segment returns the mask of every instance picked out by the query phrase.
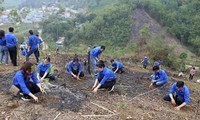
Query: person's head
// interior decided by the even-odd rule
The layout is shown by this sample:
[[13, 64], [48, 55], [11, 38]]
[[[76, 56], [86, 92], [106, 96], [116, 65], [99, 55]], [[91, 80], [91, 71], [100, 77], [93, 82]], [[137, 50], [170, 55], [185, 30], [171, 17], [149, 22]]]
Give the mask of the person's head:
[[22, 70], [24, 75], [27, 76], [27, 75], [32, 73], [32, 68], [33, 64], [31, 62], [27, 62], [21, 67], [21, 71]]
[[5, 31], [4, 30], [0, 30], [0, 38], [3, 38], [5, 35]]
[[29, 34], [32, 35], [33, 35], [33, 31], [31, 30], [29, 30]]
[[112, 59], [110, 60], [111, 64], [114, 64], [115, 63], [114, 59]]
[[100, 64], [104, 67], [105, 67], [105, 64], [103, 60], [101, 60], [97, 63]]
[[14, 28], [13, 27], [9, 27], [9, 32], [14, 32]]
[[50, 63], [50, 57], [48, 55], [46, 58], [45, 56], [44, 63], [46, 65]]
[[76, 56], [73, 60], [73, 64], [76, 65], [78, 64], [79, 60]]
[[160, 66], [154, 66], [153, 69], [154, 72], [158, 73], [160, 68], [158, 67]]
[[101, 51], [102, 53], [105, 49], [105, 46], [101, 46]]
[[195, 70], [195, 67], [193, 67], [193, 70]]
[[181, 91], [184, 85], [184, 82], [182, 81], [178, 81], [176, 84], [176, 89], [177, 87], [178, 91]]
[[105, 67], [105, 65], [101, 63], [97, 63], [96, 66], [98, 71], [101, 72], [102, 72], [104, 67]]
[[36, 35], [37, 39], [39, 36], [37, 33]]

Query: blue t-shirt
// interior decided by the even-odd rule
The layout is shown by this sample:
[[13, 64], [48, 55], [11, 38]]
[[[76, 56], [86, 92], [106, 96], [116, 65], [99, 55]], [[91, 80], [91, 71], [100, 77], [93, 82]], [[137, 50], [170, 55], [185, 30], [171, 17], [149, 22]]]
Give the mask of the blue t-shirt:
[[77, 65], [74, 65], [73, 61], [70, 61], [68, 64], [68, 69], [70, 74], [72, 74], [72, 71], [75, 70], [76, 71], [77, 69], [80, 74], [82, 71], [82, 66], [81, 62], [78, 62]]
[[110, 64], [113, 66], [111, 67], [118, 68], [123, 68], [123, 67], [122, 63], [121, 63], [117, 61], [115, 61], [114, 64]]
[[160, 69], [158, 73], [156, 72], [155, 71], [153, 80], [157, 80], [155, 81], [158, 82], [163, 81], [168, 82], [168, 77], [165, 71], [161, 69]]
[[101, 53], [101, 47], [100, 46], [98, 47], [94, 47], [96, 48], [92, 49], [90, 53], [90, 57], [94, 58], [98, 57]]
[[37, 66], [38, 70], [37, 68], [38, 73], [43, 72], [47, 72], [48, 73], [51, 66], [51, 64], [44, 64], [43, 62], [41, 63]]
[[6, 46], [11, 47], [13, 47], [17, 45], [17, 39], [14, 34], [9, 32], [9, 34], [8, 32], [5, 36], [6, 42]]
[[183, 96], [184, 100], [184, 101], [187, 105], [189, 103], [190, 93], [188, 87], [184, 85], [182, 89], [183, 90], [178, 91], [177, 86], [176, 88], [176, 83], [174, 83], [171, 87], [169, 93], [170, 94], [174, 95], [174, 94], [179, 96]]
[[148, 58], [144, 58], [144, 59], [143, 63], [146, 64], [148, 63]]
[[37, 75], [33, 72], [29, 75], [27, 79], [24, 79], [23, 71], [21, 70], [19, 70], [15, 75], [14, 77], [13, 84], [17, 86], [18, 84], [22, 90], [24, 94], [29, 94], [30, 92], [25, 83], [31, 82], [30, 81], [31, 77], [33, 81], [36, 85], [37, 84], [40, 83], [36, 76]]
[[97, 79], [101, 76], [103, 76], [103, 78], [100, 83], [102, 85], [107, 81], [115, 80], [116, 78], [116, 77], [113, 71], [109, 69], [106, 67], [104, 67], [102, 72], [98, 72], [97, 76], [96, 80]]
[[38, 43], [37, 39], [35, 35], [30, 35], [29, 38], [29, 44], [27, 45], [29, 45], [31, 49], [35, 49], [38, 48]]

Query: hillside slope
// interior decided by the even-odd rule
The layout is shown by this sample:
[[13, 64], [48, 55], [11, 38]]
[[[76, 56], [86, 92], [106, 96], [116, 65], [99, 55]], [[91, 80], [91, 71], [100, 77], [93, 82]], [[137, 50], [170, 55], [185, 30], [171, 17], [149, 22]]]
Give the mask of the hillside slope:
[[169, 47], [173, 47], [176, 52], [177, 55], [181, 54], [182, 52], [186, 52], [188, 55], [188, 59], [192, 57], [196, 57], [196, 55], [191, 52], [182, 44], [174, 37], [167, 32], [165, 28], [164, 28], [154, 19], [143, 9], [138, 8], [134, 10], [132, 14], [132, 27], [131, 38], [130, 42], [134, 42], [140, 39], [139, 31], [145, 26], [147, 26], [150, 33], [153, 38], [157, 37], [161, 37], [162, 39], [161, 41], [165, 44], [171, 46]]

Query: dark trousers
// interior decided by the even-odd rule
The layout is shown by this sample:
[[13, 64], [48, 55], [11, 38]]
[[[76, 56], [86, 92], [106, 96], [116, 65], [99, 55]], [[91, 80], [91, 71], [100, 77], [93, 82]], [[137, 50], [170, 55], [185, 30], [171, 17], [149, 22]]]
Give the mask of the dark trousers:
[[[50, 75], [49, 72], [45, 77], [45, 78], [49, 78], [49, 80], [55, 80], [55, 76], [54, 75]], [[40, 73], [40, 77], [43, 77], [45, 73], [45, 71], [41, 71]]]
[[[119, 68], [116, 73], [121, 73], [119, 74], [123, 73], [124, 73], [124, 72], [123, 68]], [[114, 71], [118, 68], [112, 68], [113, 72]]]
[[[102, 88], [110, 89], [115, 85], [116, 81], [116, 79], [112, 80], [108, 80], [103, 84], [99, 87]], [[100, 76], [98, 79], [99, 83], [100, 83], [104, 76]]]
[[[173, 97], [176, 103], [176, 105], [181, 105], [184, 101], [184, 97], [182, 96], [176, 96], [178, 95], [174, 96]], [[166, 95], [163, 99], [166, 101], [171, 101], [171, 99], [169, 95]]]
[[34, 48], [36, 49], [29, 49], [31, 50], [27, 53], [26, 57], [26, 61], [29, 61], [29, 56], [33, 53], [34, 53], [36, 60], [37, 64], [39, 61], [38, 52], [38, 48]]
[[[79, 71], [79, 69], [75, 70], [72, 70], [72, 73], [76, 75], [78, 75]], [[80, 77], [84, 77], [84, 74], [82, 70], [79, 76]], [[66, 70], [69, 72], [69, 69]]]
[[148, 64], [146, 63], [147, 64], [143, 64], [143, 68], [146, 69]]
[[192, 80], [194, 75], [191, 75], [190, 73], [189, 79]]
[[8, 49], [11, 61], [13, 65], [13, 66], [17, 66], [17, 50], [16, 46], [12, 47], [8, 47]]
[[[36, 94], [36, 93], [40, 92], [40, 90], [38, 86], [32, 82], [25, 83], [26, 85], [26, 86], [32, 94]], [[17, 86], [20, 90], [21, 93], [22, 91], [22, 90], [20, 86], [21, 85], [16, 85], [16, 88]], [[24, 97], [29, 97], [30, 99], [30, 96], [26, 94], [24, 94]]]

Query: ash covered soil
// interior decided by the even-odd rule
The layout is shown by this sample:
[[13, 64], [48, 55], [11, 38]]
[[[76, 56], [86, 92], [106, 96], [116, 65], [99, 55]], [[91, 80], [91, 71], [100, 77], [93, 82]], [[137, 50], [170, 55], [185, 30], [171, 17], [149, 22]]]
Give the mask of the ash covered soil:
[[[13, 97], [9, 92], [9, 87], [11, 86], [14, 74], [20, 67], [13, 68], [11, 65], [6, 66], [1, 64], [0, 69], [0, 120], [51, 120], [55, 119], [60, 120], [123, 120], [127, 119], [138, 120], [180, 120], [178, 119], [187, 120], [199, 120], [200, 116], [200, 84], [191, 81], [185, 80], [185, 84], [189, 87], [191, 94], [190, 104], [181, 111], [175, 111], [173, 107], [170, 103], [167, 103], [162, 100], [163, 96], [167, 94], [169, 88], [174, 81], [178, 80], [178, 78], [172, 78], [172, 72], [167, 70], [170, 81], [163, 89], [150, 89], [148, 88], [150, 81], [149, 77], [152, 73], [151, 69], [144, 70], [139, 64], [129, 59], [123, 59], [122, 62], [126, 68], [126, 72], [123, 74], [117, 74], [117, 81], [114, 92], [109, 93], [105, 90], [98, 91], [98, 93], [94, 94], [91, 89], [93, 85], [95, 78], [87, 73], [87, 68], [83, 67], [85, 74], [85, 78], [80, 81], [72, 79], [70, 75], [66, 72], [65, 65], [67, 63], [71, 60], [72, 56], [65, 54], [61, 54], [57, 55], [51, 55], [52, 63], [54, 66], [54, 73], [57, 77], [57, 81], [50, 81], [51, 85], [52, 86], [46, 85], [47, 94], [43, 95], [39, 93], [36, 95], [40, 98], [38, 104], [33, 101], [25, 102], [16, 97]], [[17, 61], [22, 65], [23, 60]], [[81, 59], [84, 59], [84, 56], [80, 56]]]

